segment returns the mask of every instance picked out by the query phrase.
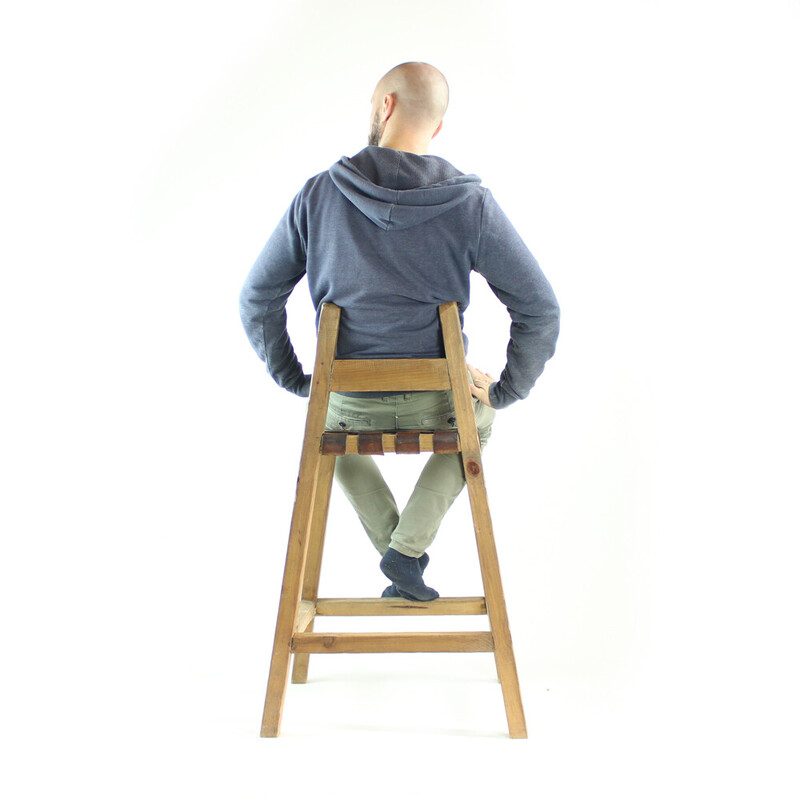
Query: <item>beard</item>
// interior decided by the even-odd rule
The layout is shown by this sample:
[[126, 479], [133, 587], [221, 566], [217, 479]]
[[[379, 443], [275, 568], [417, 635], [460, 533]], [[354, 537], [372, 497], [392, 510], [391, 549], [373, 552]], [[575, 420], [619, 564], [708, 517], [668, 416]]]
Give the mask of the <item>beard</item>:
[[385, 128], [385, 122], [381, 125], [377, 111], [373, 118], [368, 139], [368, 145], [373, 146], [379, 146], [379, 143]]

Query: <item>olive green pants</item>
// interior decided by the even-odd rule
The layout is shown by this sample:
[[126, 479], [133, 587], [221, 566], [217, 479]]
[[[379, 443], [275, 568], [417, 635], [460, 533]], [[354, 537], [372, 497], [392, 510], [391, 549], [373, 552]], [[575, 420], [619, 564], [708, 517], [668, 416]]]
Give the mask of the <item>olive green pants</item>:
[[[373, 545], [383, 555], [390, 546], [406, 556], [420, 557], [434, 539], [444, 516], [465, 485], [465, 479], [459, 454], [430, 454], [405, 508], [399, 513], [395, 499], [372, 456], [352, 454], [336, 458], [335, 478], [355, 510]], [[451, 391], [427, 391], [372, 398], [355, 398], [331, 392], [326, 422], [326, 430], [388, 431], [445, 429], [456, 427]], [[490, 435], [496, 411], [473, 398], [478, 433], [482, 449]]]

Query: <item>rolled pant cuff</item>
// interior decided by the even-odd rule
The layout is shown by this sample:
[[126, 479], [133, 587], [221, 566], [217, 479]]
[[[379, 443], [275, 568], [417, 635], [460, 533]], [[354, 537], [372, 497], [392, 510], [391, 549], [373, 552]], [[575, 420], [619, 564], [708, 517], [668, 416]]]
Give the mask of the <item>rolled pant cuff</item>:
[[423, 552], [416, 551], [409, 548], [401, 544], [393, 542], [390, 542], [389, 547], [406, 556], [414, 558], [418, 558], [422, 556]]

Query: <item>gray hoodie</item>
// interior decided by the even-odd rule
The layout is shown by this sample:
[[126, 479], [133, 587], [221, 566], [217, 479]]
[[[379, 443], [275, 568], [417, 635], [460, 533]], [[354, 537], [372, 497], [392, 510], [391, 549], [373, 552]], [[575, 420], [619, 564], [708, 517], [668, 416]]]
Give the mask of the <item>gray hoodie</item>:
[[296, 356], [287, 332], [285, 306], [293, 288], [306, 273], [318, 320], [324, 301], [342, 307], [337, 358], [444, 358], [438, 304], [457, 300], [461, 321], [469, 303], [470, 271], [481, 273], [512, 319], [506, 367], [490, 389], [490, 403], [499, 409], [527, 396], [554, 350], [559, 328], [559, 308], [552, 290], [534, 257], [478, 176], [464, 174], [440, 157], [371, 146], [310, 179], [296, 196], [248, 274], [240, 296], [240, 314], [250, 342], [278, 385], [301, 396], [308, 396], [311, 381]]

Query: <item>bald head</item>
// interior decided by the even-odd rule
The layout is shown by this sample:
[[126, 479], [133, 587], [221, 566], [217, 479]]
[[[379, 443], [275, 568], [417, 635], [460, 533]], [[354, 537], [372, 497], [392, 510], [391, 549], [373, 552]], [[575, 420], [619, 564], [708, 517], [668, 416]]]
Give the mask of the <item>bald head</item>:
[[432, 65], [422, 62], [406, 62], [395, 67], [383, 76], [376, 87], [372, 99], [372, 122], [369, 144], [393, 146], [382, 141], [390, 127], [393, 141], [428, 140], [437, 134], [449, 102], [449, 87], [443, 74]]

